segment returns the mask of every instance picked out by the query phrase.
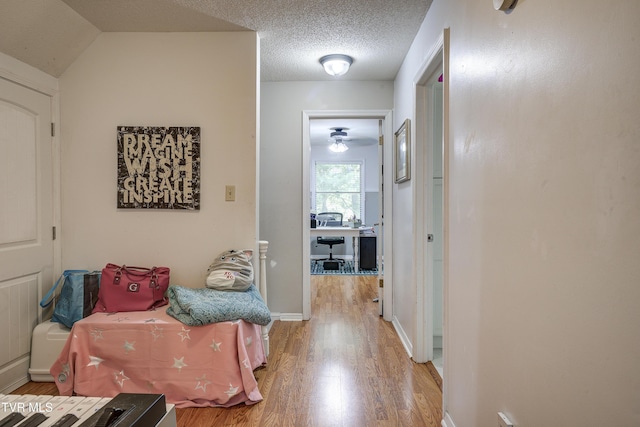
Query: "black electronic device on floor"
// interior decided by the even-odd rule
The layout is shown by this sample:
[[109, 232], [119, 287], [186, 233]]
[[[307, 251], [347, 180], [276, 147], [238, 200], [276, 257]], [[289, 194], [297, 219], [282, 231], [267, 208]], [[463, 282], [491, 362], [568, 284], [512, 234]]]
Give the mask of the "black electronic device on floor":
[[359, 269], [370, 270], [377, 268], [376, 253], [376, 236], [359, 236]]
[[121, 393], [116, 396], [101, 409], [80, 425], [80, 427], [141, 427], [156, 426], [166, 413], [166, 407], [165, 396], [161, 394], [143, 394]]

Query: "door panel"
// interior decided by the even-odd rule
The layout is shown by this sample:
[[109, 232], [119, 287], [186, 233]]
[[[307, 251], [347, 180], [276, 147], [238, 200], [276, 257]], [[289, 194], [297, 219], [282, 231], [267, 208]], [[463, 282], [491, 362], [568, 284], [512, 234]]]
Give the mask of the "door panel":
[[52, 170], [50, 129], [51, 125], [51, 99], [47, 96], [0, 78], [0, 267], [0, 281], [51, 270], [53, 257], [52, 232]]
[[26, 375], [31, 333], [38, 319], [38, 299], [40, 289], [50, 287], [52, 282], [53, 254], [52, 156], [51, 117], [51, 98], [45, 95], [4, 79], [0, 78], [0, 324], [9, 326], [0, 330], [0, 338], [5, 344], [0, 355], [0, 378], [0, 390]]

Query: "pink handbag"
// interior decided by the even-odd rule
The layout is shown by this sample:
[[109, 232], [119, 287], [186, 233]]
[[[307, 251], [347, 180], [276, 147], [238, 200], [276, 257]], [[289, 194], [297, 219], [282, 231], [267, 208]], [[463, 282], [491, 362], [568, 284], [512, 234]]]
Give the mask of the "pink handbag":
[[98, 300], [92, 313], [105, 312], [145, 311], [168, 304], [168, 300], [165, 294], [168, 288], [170, 280], [170, 268], [164, 267], [142, 268], [144, 267], [120, 266], [109, 263], [102, 270]]

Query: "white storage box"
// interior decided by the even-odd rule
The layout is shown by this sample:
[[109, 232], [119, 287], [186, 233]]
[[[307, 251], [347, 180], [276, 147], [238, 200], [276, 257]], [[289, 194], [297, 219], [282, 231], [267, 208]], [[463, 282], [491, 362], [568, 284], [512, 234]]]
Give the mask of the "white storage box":
[[37, 325], [34, 329], [32, 336], [30, 367], [28, 371], [33, 382], [53, 382], [54, 380], [49, 371], [50, 368], [58, 357], [70, 333], [70, 329], [60, 323], [47, 321]]

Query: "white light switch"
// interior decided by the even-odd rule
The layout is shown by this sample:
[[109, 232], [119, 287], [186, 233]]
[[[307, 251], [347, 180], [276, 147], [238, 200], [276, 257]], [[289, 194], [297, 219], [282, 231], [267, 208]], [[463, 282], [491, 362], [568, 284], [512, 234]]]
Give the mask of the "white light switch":
[[235, 186], [233, 185], [227, 185], [225, 188], [225, 201], [235, 201]]

